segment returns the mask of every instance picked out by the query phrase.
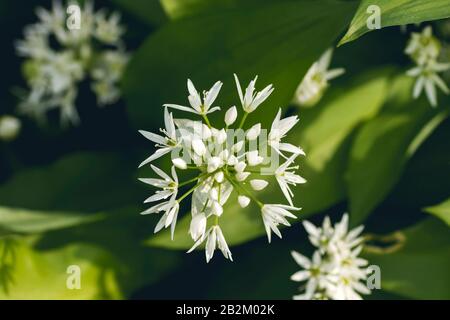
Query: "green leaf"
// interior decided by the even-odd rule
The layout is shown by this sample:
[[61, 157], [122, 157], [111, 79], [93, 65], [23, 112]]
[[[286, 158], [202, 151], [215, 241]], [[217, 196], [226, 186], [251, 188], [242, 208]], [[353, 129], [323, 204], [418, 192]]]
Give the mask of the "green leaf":
[[109, 212], [109, 218], [95, 222], [70, 228], [57, 230], [45, 233], [36, 243], [35, 248], [39, 250], [52, 250], [75, 243], [92, 243], [106, 250], [118, 260], [122, 262], [117, 279], [122, 292], [127, 295], [134, 292], [138, 288], [155, 282], [174, 270], [180, 263], [182, 256], [176, 252], [145, 247], [141, 243], [153, 229], [157, 221], [156, 217], [143, 216], [138, 213], [143, 210], [138, 206], [133, 206]]
[[448, 225], [450, 226], [450, 198], [445, 201], [437, 205], [430, 207], [425, 208], [424, 211], [434, 215], [439, 218], [443, 221]]
[[450, 250], [450, 236], [447, 225], [434, 218], [430, 218], [412, 227], [400, 232], [401, 236], [405, 239], [401, 246], [393, 252], [388, 253], [384, 252], [379, 252], [366, 248], [364, 252], [364, 257], [372, 264], [378, 265], [381, 270], [381, 285], [382, 289], [415, 299], [450, 299], [450, 288], [448, 284], [450, 280], [449, 274], [450, 264], [449, 254]]
[[[233, 72], [237, 73], [244, 84], [255, 76], [259, 75], [258, 87], [273, 83], [276, 89], [267, 103], [265, 110], [257, 110], [252, 116], [257, 119], [267, 119], [267, 106], [270, 105], [274, 115], [276, 109], [289, 103], [298, 84], [309, 67], [332, 43], [347, 24], [356, 6], [354, 2], [331, 0], [309, 1], [283, 1], [273, 0], [257, 6], [242, 4], [238, 8], [197, 16], [193, 19], [182, 19], [167, 24], [149, 37], [133, 57], [124, 76], [124, 92], [131, 121], [137, 129], [143, 129], [161, 126], [163, 110], [162, 104], [167, 103], [187, 104], [186, 79], [191, 78], [198, 88], [209, 88], [217, 79], [225, 82], [217, 103], [223, 106], [236, 105], [237, 94], [233, 78]], [[151, 100], [152, 104], [144, 103]]]
[[[110, 299], [122, 298], [122, 294], [118, 288], [115, 270], [119, 263], [106, 252], [94, 246], [82, 244], [72, 244], [62, 248], [46, 252], [40, 252], [33, 250], [30, 246], [33, 240], [27, 239], [14, 239], [12, 243], [4, 243], [5, 239], [0, 240], [4, 252], [6, 244], [8, 248], [8, 261], [3, 260], [1, 264], [3, 268], [7, 267], [8, 277], [6, 282], [3, 273], [0, 288], [0, 299]], [[81, 273], [81, 289], [67, 289], [66, 282], [68, 277], [67, 268], [72, 265], [79, 266]]]
[[67, 156], [48, 166], [38, 167], [24, 170], [15, 175], [12, 179], [0, 186], [0, 202], [3, 206], [30, 209], [42, 211], [68, 211], [92, 213], [102, 212], [140, 202], [145, 195], [144, 191], [139, 185], [135, 176], [139, 159], [132, 151], [121, 154], [115, 153], [80, 153]]
[[[271, 2], [272, 0], [246, 0], [245, 3], [240, 0], [217, 0], [213, 1], [207, 0], [160, 0], [161, 4], [168, 16], [172, 19], [177, 19], [198, 14], [208, 14], [221, 11], [233, 9], [243, 5], [252, 5], [256, 6]], [[281, 1], [289, 1], [287, 0], [278, 0]]]
[[46, 212], [12, 208], [4, 207], [0, 207], [0, 227], [12, 232], [23, 233], [36, 233], [65, 228], [86, 223], [90, 223], [104, 218], [105, 214], [88, 214], [90, 215], [76, 213], [58, 212]]
[[[294, 189], [297, 204], [304, 209], [299, 213], [299, 219], [326, 209], [344, 199], [345, 193], [343, 173], [346, 165], [348, 146], [348, 137], [356, 126], [363, 121], [373, 116], [383, 104], [388, 85], [389, 73], [383, 70], [375, 73], [369, 72], [355, 79], [354, 86], [350, 88], [332, 88], [321, 104], [313, 108], [302, 111], [300, 115], [301, 120], [294, 133], [289, 134], [291, 142], [300, 145], [305, 149], [307, 156], [301, 166], [300, 172], [309, 182]], [[220, 225], [229, 245], [237, 245], [256, 238], [265, 234], [258, 207], [251, 205], [244, 209], [240, 208], [235, 197], [231, 196], [224, 209], [224, 213], [220, 220]], [[146, 245], [175, 249], [189, 249], [193, 242], [188, 234], [191, 217], [188, 213], [177, 224], [174, 241], [170, 241], [170, 232], [164, 231], [146, 240]], [[257, 195], [267, 203], [280, 203], [283, 197], [276, 182], [272, 181], [268, 187]], [[345, 113], [345, 117], [339, 116]]]
[[[445, 111], [440, 112], [433, 110], [423, 98], [417, 101], [397, 97], [393, 97], [384, 110], [380, 115], [366, 123], [359, 131], [352, 146], [347, 174], [348, 178], [348, 189], [352, 222], [356, 224], [361, 223], [374, 208], [380, 203], [396, 184], [401, 175], [405, 165], [420, 145], [449, 114]], [[410, 91], [412, 80], [401, 77], [392, 87], [401, 86], [401, 93]]]
[[167, 17], [161, 4], [160, 0], [112, 0], [115, 4], [131, 14], [142, 21], [150, 25], [160, 25], [167, 21]]
[[369, 6], [374, 5], [379, 6], [381, 13], [381, 27], [411, 24], [446, 18], [450, 17], [450, 7], [447, 0], [362, 0], [359, 8], [352, 21], [348, 31], [340, 42], [342, 44], [355, 40], [364, 34], [370, 31], [367, 26], [367, 20], [372, 14], [367, 12]]

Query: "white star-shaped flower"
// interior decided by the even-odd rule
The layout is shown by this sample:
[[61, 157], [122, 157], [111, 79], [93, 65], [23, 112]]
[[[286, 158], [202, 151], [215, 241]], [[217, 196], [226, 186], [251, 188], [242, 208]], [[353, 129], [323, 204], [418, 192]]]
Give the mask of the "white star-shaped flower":
[[144, 137], [151, 141], [155, 143], [158, 148], [154, 153], [140, 164], [139, 167], [141, 167], [153, 161], [170, 152], [174, 149], [179, 147], [180, 142], [178, 138], [177, 138], [175, 125], [172, 113], [168, 113], [168, 109], [166, 106], [164, 114], [165, 128], [160, 131], [166, 136], [163, 136], [146, 131], [142, 130], [139, 131]]
[[219, 107], [211, 107], [218, 95], [220, 91], [222, 86], [222, 82], [218, 81], [214, 84], [210, 90], [203, 93], [203, 100], [190, 79], [188, 79], [187, 84], [188, 89], [189, 93], [188, 99], [191, 107], [184, 106], [175, 104], [166, 104], [163, 106], [201, 115], [206, 115], [221, 109]]

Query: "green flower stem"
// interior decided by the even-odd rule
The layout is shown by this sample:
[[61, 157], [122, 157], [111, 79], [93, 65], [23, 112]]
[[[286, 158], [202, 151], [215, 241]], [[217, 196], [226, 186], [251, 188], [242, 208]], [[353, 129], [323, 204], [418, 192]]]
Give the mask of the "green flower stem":
[[208, 118], [206, 114], [202, 114], [202, 116], [204, 120], [209, 128], [213, 128], [212, 127]]
[[191, 183], [208, 176], [212, 175], [214, 173], [204, 173], [196, 177], [178, 184], [178, 187], [181, 187]]
[[243, 116], [239, 125], [238, 129], [242, 129], [243, 126], [247, 118], [249, 113], [245, 112]]
[[227, 179], [236, 189], [240, 190], [240, 193], [242, 193], [248, 196], [249, 197], [262, 208], [264, 204], [255, 197], [252, 193], [242, 186], [239, 182], [235, 181], [234, 180], [232, 177], [230, 177], [228, 173], [225, 173], [225, 176]]
[[[185, 193], [177, 200], [179, 203], [183, 200], [189, 195], [198, 187], [204, 182], [201, 182], [203, 181], [199, 182], [190, 189]], [[197, 178], [200, 179], [200, 177]]]

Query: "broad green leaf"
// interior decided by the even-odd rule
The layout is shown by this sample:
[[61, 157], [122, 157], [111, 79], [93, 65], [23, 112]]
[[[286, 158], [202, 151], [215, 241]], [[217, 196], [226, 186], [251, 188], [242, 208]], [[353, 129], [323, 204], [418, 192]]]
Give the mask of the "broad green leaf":
[[[380, 115], [366, 123], [358, 132], [352, 147], [347, 175], [351, 217], [354, 224], [363, 222], [369, 213], [380, 203], [396, 184], [401, 175], [405, 165], [420, 145], [449, 114], [445, 110], [440, 112], [431, 108], [425, 99], [413, 101], [393, 97], [384, 110]], [[412, 83], [411, 79], [400, 78], [395, 86], [400, 83], [408, 93]]]
[[[80, 258], [84, 258], [87, 264], [92, 264], [101, 271], [100, 275], [107, 274], [114, 279], [114, 286], [116, 295], [104, 294], [105, 288], [101, 277], [89, 284], [91, 291], [97, 290], [103, 294], [99, 296], [80, 297], [75, 294], [73, 298], [109, 298], [128, 297], [138, 289], [153, 283], [174, 270], [180, 263], [180, 256], [175, 252], [146, 248], [140, 245], [141, 240], [152, 229], [147, 220], [137, 214], [137, 208], [129, 207], [114, 213], [111, 218], [72, 227], [47, 232], [38, 238], [28, 238], [10, 237], [0, 239], [0, 244], [10, 239], [33, 239], [24, 243], [24, 250], [14, 250], [15, 262], [28, 261], [36, 256], [36, 267], [27, 265], [27, 272], [33, 275], [35, 288], [29, 294], [35, 295], [28, 298], [39, 298], [35, 293], [42, 289], [54, 299], [72, 298], [65, 296], [65, 292], [48, 290], [43, 284], [47, 281], [57, 281], [61, 278], [59, 273], [50, 274], [39, 272], [40, 268], [46, 269], [46, 265], [41, 265], [41, 257], [53, 256], [56, 261], [63, 259], [68, 247], [80, 247]], [[10, 292], [19, 291], [27, 284], [22, 283], [22, 278], [20, 269], [15, 268], [16, 263], [8, 262], [6, 266], [14, 282], [8, 281], [2, 285], [2, 280], [0, 276], [0, 297], [2, 292], [2, 287], [8, 286]], [[65, 267], [72, 264], [78, 264], [77, 255]], [[87, 278], [83, 277], [85, 270], [82, 267], [82, 287]], [[29, 281], [29, 277], [23, 277], [24, 281]], [[108, 269], [108, 273], [102, 271]], [[80, 245], [81, 243], [90, 245]]]
[[135, 175], [139, 159], [134, 153], [127, 152], [123, 154], [113, 153], [80, 153], [67, 156], [51, 165], [23, 170], [7, 182], [0, 186], [0, 202], [2, 206], [22, 208], [44, 211], [55, 211], [94, 212], [104, 212], [109, 209], [114, 209], [141, 202], [145, 195], [144, 191], [137, 182]]
[[46, 232], [35, 244], [36, 249], [45, 251], [57, 249], [75, 243], [91, 243], [104, 249], [122, 263], [121, 267], [117, 275], [118, 283], [122, 293], [127, 296], [132, 293], [138, 288], [151, 284], [175, 269], [179, 266], [181, 256], [176, 252], [145, 247], [141, 243], [152, 231], [157, 221], [156, 217], [143, 216], [138, 213], [142, 210], [139, 203], [135, 205], [108, 212], [108, 219], [104, 219], [74, 227]]
[[160, 0], [110, 0], [115, 4], [142, 21], [148, 24], [153, 25], [160, 25], [166, 22], [167, 18], [162, 6]]
[[46, 212], [23, 209], [4, 207], [0, 207], [0, 227], [12, 232], [23, 233], [38, 233], [52, 230], [65, 228], [86, 223], [90, 223], [105, 218], [105, 214], [85, 214], [66, 212]]
[[[197, 16], [191, 19], [181, 19], [167, 24], [149, 37], [133, 57], [124, 76], [124, 92], [131, 121], [138, 130], [161, 126], [163, 110], [162, 104], [167, 103], [187, 104], [186, 79], [191, 78], [199, 90], [208, 89], [216, 80], [222, 80], [224, 84], [217, 103], [225, 107], [237, 103], [238, 97], [233, 78], [233, 72], [238, 74], [242, 83], [246, 83], [256, 75], [259, 75], [258, 87], [273, 83], [276, 89], [266, 104], [266, 109], [260, 108], [251, 116], [259, 121], [275, 115], [276, 109], [289, 103], [298, 84], [309, 67], [336, 38], [346, 25], [356, 6], [354, 2], [331, 0], [305, 1], [283, 1], [273, 0], [257, 6], [243, 4], [233, 9]], [[223, 115], [214, 115], [213, 119], [223, 121]], [[272, 112], [268, 112], [269, 105]]]
[[387, 200], [395, 205], [401, 204], [404, 208], [408, 208], [415, 211], [419, 208], [431, 207], [441, 202], [448, 197], [450, 188], [450, 148], [448, 148], [448, 138], [450, 135], [450, 118], [447, 118], [422, 145], [414, 156], [408, 163], [402, 176], [401, 179]]
[[367, 32], [372, 31], [367, 26], [368, 19], [373, 15], [373, 11], [368, 11], [369, 6], [379, 6], [381, 14], [381, 28], [390, 26], [403, 25], [446, 18], [450, 17], [450, 8], [448, 0], [362, 0], [359, 8], [352, 21], [348, 31], [340, 42], [342, 44], [355, 40]]
[[[31, 246], [33, 242], [28, 238], [24, 239], [19, 238], [11, 240], [0, 239], [0, 246], [3, 254], [6, 247], [9, 253], [4, 260], [0, 261], [0, 265], [8, 274], [8, 278], [2, 273], [0, 289], [0, 299], [114, 299], [123, 297], [117, 285], [116, 273], [118, 262], [106, 252], [94, 246], [83, 244], [72, 244], [62, 248], [46, 252], [34, 251]], [[81, 273], [81, 289], [70, 289], [65, 285], [69, 275], [66, 270], [72, 265], [79, 266]]]
[[[274, 0], [246, 0], [245, 3], [240, 0], [217, 0], [213, 1], [207, 0], [160, 0], [161, 4], [168, 16], [172, 19], [177, 19], [198, 14], [213, 14], [220, 11], [234, 9], [240, 6], [245, 5], [259, 6]], [[278, 0], [281, 1], [290, 1], [288, 0]]]
[[398, 248], [392, 252], [384, 252], [367, 247], [364, 252], [364, 257], [372, 264], [378, 265], [381, 270], [381, 285], [382, 289], [407, 297], [415, 299], [450, 299], [450, 288], [447, 283], [450, 283], [450, 276], [448, 272], [450, 268], [450, 235], [448, 231], [448, 227], [442, 222], [434, 218], [430, 218], [412, 227], [400, 232], [401, 238], [405, 239]]
[[424, 211], [434, 215], [439, 218], [450, 226], [450, 199], [447, 199], [447, 200], [437, 205], [430, 207], [425, 208]]
[[[322, 103], [314, 108], [301, 111], [300, 120], [296, 130], [290, 135], [291, 141], [304, 147], [307, 155], [305, 159], [301, 160], [300, 173], [309, 181], [305, 184], [293, 189], [296, 195], [295, 202], [304, 209], [298, 213], [299, 219], [326, 209], [345, 198], [345, 183], [343, 175], [346, 164], [348, 145], [348, 138], [354, 128], [363, 121], [368, 119], [374, 115], [382, 105], [387, 91], [389, 72], [384, 70], [376, 73], [370, 72], [355, 79], [354, 86], [349, 89], [340, 88], [332, 89]], [[245, 209], [240, 208], [235, 198], [231, 197], [225, 206], [224, 213], [220, 220], [220, 224], [229, 245], [235, 245], [248, 241], [265, 234], [259, 210], [256, 206], [250, 206]], [[186, 214], [177, 225], [174, 241], [171, 241], [169, 232], [163, 232], [148, 239], [146, 245], [177, 249], [187, 249], [193, 244], [188, 233], [190, 221], [190, 214]], [[283, 197], [276, 182], [272, 182], [269, 187], [258, 195], [266, 203], [277, 203], [284, 202]]]

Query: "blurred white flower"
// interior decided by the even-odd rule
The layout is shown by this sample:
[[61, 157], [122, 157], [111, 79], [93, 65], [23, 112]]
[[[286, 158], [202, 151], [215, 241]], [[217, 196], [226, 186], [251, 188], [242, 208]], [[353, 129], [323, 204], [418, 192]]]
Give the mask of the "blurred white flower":
[[411, 37], [405, 50], [405, 53], [415, 62], [416, 66], [407, 71], [407, 75], [417, 79], [413, 89], [413, 98], [417, 99], [421, 94], [424, 91], [432, 107], [436, 107], [438, 103], [436, 86], [445, 94], [449, 94], [450, 90], [442, 78], [437, 74], [450, 70], [450, 63], [440, 63], [438, 60], [441, 54], [442, 45], [438, 39], [433, 34], [431, 26], [427, 26], [421, 33], [412, 33]]
[[[226, 128], [214, 128], [208, 118], [208, 114], [219, 109], [212, 106], [223, 83], [218, 80], [209, 91], [205, 92], [202, 99], [192, 82], [188, 79], [188, 86], [190, 107], [165, 103], [164, 117], [165, 127], [162, 135], [140, 130], [142, 135], [156, 144], [157, 150], [139, 165], [145, 165], [171, 152], [172, 170], [172, 178], [153, 165], [151, 166], [159, 178], [140, 179], [144, 182], [160, 189], [144, 202], [162, 201], [142, 213], [163, 213], [154, 232], [170, 225], [173, 238], [178, 211], [183, 200], [190, 196], [191, 200], [191, 220], [188, 232], [195, 243], [189, 253], [205, 241], [206, 258], [208, 262], [213, 256], [215, 248], [219, 248], [227, 259], [231, 259], [231, 254], [220, 226], [221, 217], [228, 214], [226, 204], [234, 190], [237, 194], [237, 201], [240, 207], [245, 208], [251, 203], [260, 207], [262, 219], [270, 242], [272, 231], [281, 237], [278, 224], [289, 225], [287, 218], [296, 218], [290, 211], [300, 210], [292, 205], [292, 199], [289, 199], [291, 206], [279, 204], [265, 204], [252, 193], [268, 187], [267, 175], [257, 171], [259, 166], [270, 158], [260, 150], [268, 150], [267, 139], [256, 139], [265, 132], [259, 123], [246, 130], [242, 127], [244, 120], [236, 130], [231, 127], [238, 117], [237, 109], [232, 107], [226, 111], [225, 118]], [[272, 135], [280, 149], [303, 153], [300, 149], [280, 142], [298, 120], [296, 116], [280, 119], [282, 113], [280, 108], [273, 129], [279, 132], [276, 136]], [[270, 173], [277, 178], [282, 187], [305, 181], [295, 174], [296, 166], [291, 166], [295, 158], [293, 157], [275, 173]], [[167, 109], [171, 108], [199, 115], [200, 121], [185, 119], [174, 119]], [[185, 181], [179, 182], [175, 169], [188, 170], [197, 174]], [[260, 104], [257, 93], [252, 105], [256, 106]], [[262, 144], [257, 148], [251, 147], [258, 142]], [[188, 189], [179, 196], [179, 190]], [[244, 112], [243, 119], [249, 114]], [[249, 183], [245, 181], [251, 176]]]
[[[91, 87], [96, 95], [99, 105], [113, 104], [120, 96], [118, 85], [129, 57], [123, 50], [123, 44], [120, 38], [124, 29], [119, 24], [119, 15], [115, 13], [108, 19], [104, 10], [94, 13], [92, 1], [86, 1], [81, 13], [81, 25], [79, 29], [68, 29], [66, 22], [67, 17], [65, 8], [60, 1], [54, 1], [52, 9], [48, 10], [41, 8], [37, 9], [38, 22], [25, 27], [24, 39], [17, 41], [16, 46], [17, 54], [25, 58], [23, 69], [29, 90], [20, 96], [21, 100], [19, 107], [20, 112], [43, 119], [48, 110], [57, 108], [61, 109], [61, 123], [67, 123], [78, 124], [79, 118], [75, 105], [79, 83], [91, 75], [92, 80]], [[50, 41], [55, 39], [55, 45]], [[76, 4], [73, 0], [70, 4]]]
[[308, 71], [297, 89], [294, 99], [295, 102], [302, 106], [309, 107], [314, 106], [322, 97], [329, 85], [329, 81], [341, 75], [346, 71], [342, 68], [328, 70], [330, 65], [333, 53], [333, 49], [328, 49], [321, 57], [318, 61], [313, 64]]
[[444, 72], [450, 69], [450, 63], [445, 64], [436, 62], [431, 60], [429, 63], [423, 66], [419, 65], [407, 71], [407, 75], [412, 77], [417, 78], [413, 91], [413, 96], [416, 100], [421, 94], [424, 89], [426, 94], [426, 95], [432, 107], [436, 107], [438, 103], [437, 100], [437, 94], [436, 87], [442, 90], [445, 94], [449, 95], [450, 91], [448, 87], [441, 77], [437, 73]]
[[435, 61], [439, 57], [441, 48], [441, 43], [433, 34], [432, 26], [428, 26], [423, 29], [421, 33], [413, 32], [407, 45], [405, 49], [405, 54], [409, 55], [418, 65], [422, 65], [427, 64], [431, 60]]
[[91, 71], [91, 76], [93, 80], [91, 87], [97, 97], [97, 101], [100, 106], [111, 104], [117, 101], [120, 97], [121, 93], [118, 85], [129, 59], [129, 57], [127, 53], [120, 51], [108, 50], [100, 54], [96, 60], [96, 62]]
[[8, 115], [3, 115], [5, 116], [0, 116], [0, 140], [7, 141], [11, 141], [15, 139], [18, 135], [20, 131], [21, 127], [21, 122], [18, 118]]
[[291, 280], [298, 282], [306, 281], [305, 292], [302, 294], [294, 296], [294, 300], [312, 300], [316, 294], [324, 291], [326, 292], [334, 289], [335, 276], [330, 273], [330, 269], [331, 265], [324, 262], [321, 255], [318, 251], [314, 252], [312, 259], [310, 260], [306, 257], [295, 251], [292, 251], [291, 254], [294, 259], [303, 270], [296, 272], [291, 276]]
[[100, 10], [95, 16], [95, 27], [94, 34], [97, 39], [105, 43], [114, 45], [120, 43], [121, 37], [125, 32], [124, 28], [120, 24], [120, 14], [116, 12], [110, 15], [109, 19], [107, 18], [107, 14], [104, 10]]
[[319, 299], [348, 300], [358, 300], [362, 299], [361, 294], [370, 294], [371, 291], [362, 283], [367, 277], [366, 267], [369, 262], [359, 257], [362, 247], [363, 239], [360, 235], [363, 229], [363, 225], [352, 230], [348, 231], [348, 215], [345, 213], [341, 221], [332, 226], [329, 217], [325, 218], [320, 228], [305, 220], [303, 224], [309, 235], [309, 240], [316, 249], [311, 260], [298, 253], [293, 250], [292, 255], [296, 262], [304, 269], [291, 276], [291, 280], [299, 282], [306, 282], [305, 286], [301, 288], [302, 294], [294, 296], [294, 299], [308, 300]]

